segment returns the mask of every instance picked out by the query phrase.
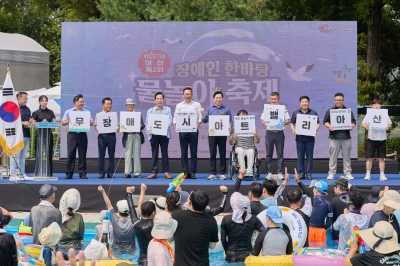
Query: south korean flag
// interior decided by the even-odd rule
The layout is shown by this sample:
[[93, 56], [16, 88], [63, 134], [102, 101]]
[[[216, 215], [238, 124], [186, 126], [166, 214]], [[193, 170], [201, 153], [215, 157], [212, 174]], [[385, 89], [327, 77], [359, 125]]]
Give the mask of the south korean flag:
[[7, 73], [6, 77], [1, 94], [0, 119], [0, 145], [7, 156], [12, 156], [16, 154], [24, 148], [23, 133], [21, 121], [20, 109], [16, 98], [14, 89], [11, 77], [11, 72], [8, 66], [7, 68]]

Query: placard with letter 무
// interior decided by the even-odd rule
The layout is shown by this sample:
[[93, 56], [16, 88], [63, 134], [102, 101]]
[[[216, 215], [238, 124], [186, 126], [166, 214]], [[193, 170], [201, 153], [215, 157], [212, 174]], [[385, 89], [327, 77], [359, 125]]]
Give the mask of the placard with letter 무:
[[234, 132], [239, 136], [247, 137], [252, 136], [255, 130], [255, 116], [253, 115], [249, 115], [251, 116], [234, 116]]
[[333, 129], [336, 130], [349, 130], [349, 128], [351, 124], [351, 109], [330, 109], [330, 123]]
[[209, 136], [228, 136], [230, 135], [229, 128], [229, 115], [210, 115], [209, 118]]
[[151, 114], [147, 117], [148, 123], [147, 128], [146, 130], [148, 134], [158, 135], [167, 136], [168, 128], [168, 123], [169, 117], [168, 115], [158, 114]]
[[90, 132], [90, 112], [86, 111], [70, 111], [69, 114], [69, 132]]
[[141, 122], [141, 112], [131, 112], [121, 111], [120, 114], [120, 131], [123, 132], [140, 132]]
[[295, 127], [296, 135], [313, 136], [317, 135], [316, 134], [316, 129], [318, 120], [318, 116], [314, 115], [301, 114], [297, 114]]
[[99, 134], [106, 133], [112, 133], [116, 132], [118, 126], [117, 113], [115, 112], [109, 112], [105, 113], [101, 112], [96, 114], [96, 120], [98, 132]]

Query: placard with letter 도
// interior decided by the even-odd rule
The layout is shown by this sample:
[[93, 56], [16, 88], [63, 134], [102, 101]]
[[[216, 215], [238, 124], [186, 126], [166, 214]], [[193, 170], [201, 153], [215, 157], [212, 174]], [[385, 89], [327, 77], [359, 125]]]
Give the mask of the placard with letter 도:
[[285, 111], [286, 107], [283, 105], [278, 105], [264, 104], [263, 120], [265, 121], [268, 130], [283, 130], [284, 124]]
[[158, 114], [149, 114], [148, 119], [147, 117], [148, 123], [146, 130], [148, 134], [158, 135], [167, 136], [168, 128], [168, 123], [169, 117], [168, 115]]
[[253, 134], [255, 130], [255, 116], [253, 115], [249, 115], [251, 116], [234, 116], [234, 132], [239, 136], [246, 137], [253, 136]]
[[98, 132], [99, 134], [106, 133], [115, 133], [118, 127], [117, 114], [116, 112], [109, 112], [105, 113], [101, 112], [96, 114], [96, 120]]
[[209, 136], [228, 136], [230, 135], [229, 128], [229, 115], [210, 115], [209, 118]]
[[301, 114], [297, 114], [295, 127], [296, 135], [313, 136], [317, 135], [316, 134], [316, 129], [318, 120], [318, 116], [314, 115]]
[[120, 114], [120, 128], [121, 132], [138, 132], [140, 131], [141, 123], [141, 112], [131, 112], [121, 111]]
[[69, 112], [69, 132], [90, 132], [90, 112], [88, 111], [73, 111]]
[[349, 128], [351, 124], [351, 109], [330, 109], [330, 123], [331, 127], [335, 130], [349, 130]]
[[388, 110], [386, 109], [378, 109], [368, 108], [367, 111], [367, 122], [370, 128], [370, 129], [377, 130], [385, 130], [388, 125]]
[[197, 132], [197, 126], [198, 116], [197, 112], [193, 110], [194, 111], [179, 112], [175, 114], [176, 124], [176, 132]]

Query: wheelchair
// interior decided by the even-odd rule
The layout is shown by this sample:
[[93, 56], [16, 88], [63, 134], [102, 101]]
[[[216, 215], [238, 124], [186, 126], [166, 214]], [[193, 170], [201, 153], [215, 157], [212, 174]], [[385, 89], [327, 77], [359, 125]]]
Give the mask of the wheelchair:
[[[229, 174], [231, 179], [235, 181], [236, 181], [239, 175], [239, 172], [240, 168], [246, 168], [247, 170], [247, 154], [245, 157], [245, 163], [246, 163], [245, 167], [241, 167], [239, 164], [238, 156], [236, 152], [235, 151], [235, 145], [234, 147], [233, 145], [231, 153], [230, 151], [229, 164]], [[251, 178], [254, 180], [258, 180], [260, 176], [260, 168], [261, 160], [259, 157], [257, 149], [255, 148], [254, 158], [253, 173], [253, 177], [247, 176], [245, 176], [244, 179], [247, 177], [247, 178]]]

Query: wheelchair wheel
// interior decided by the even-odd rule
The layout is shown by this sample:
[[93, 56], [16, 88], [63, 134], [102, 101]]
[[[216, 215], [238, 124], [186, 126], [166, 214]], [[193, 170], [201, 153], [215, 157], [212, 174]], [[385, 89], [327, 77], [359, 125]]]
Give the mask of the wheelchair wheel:
[[255, 169], [253, 177], [253, 181], [254, 179], [255, 181], [259, 179], [260, 175], [260, 167], [256, 165], [255, 165], [254, 169]]
[[230, 176], [231, 180], [232, 180], [236, 181], [238, 177], [238, 173], [236, 171], [236, 166], [233, 164], [231, 164], [230, 169]]

